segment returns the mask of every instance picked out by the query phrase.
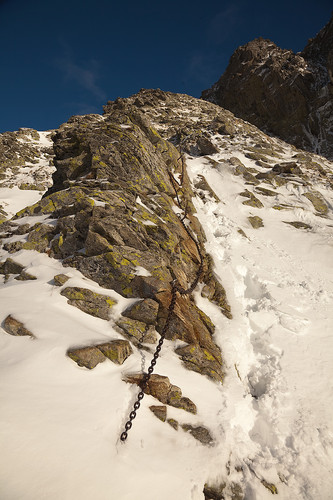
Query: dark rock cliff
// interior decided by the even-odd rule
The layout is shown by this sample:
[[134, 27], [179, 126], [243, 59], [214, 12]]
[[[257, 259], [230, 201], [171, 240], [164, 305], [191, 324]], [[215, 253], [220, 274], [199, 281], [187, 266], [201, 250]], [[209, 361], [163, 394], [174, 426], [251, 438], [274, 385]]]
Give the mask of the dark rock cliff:
[[333, 104], [333, 19], [309, 42], [303, 51], [296, 54], [289, 50], [284, 50], [276, 46], [272, 41], [260, 38], [254, 40], [238, 48], [232, 56], [225, 72], [221, 77], [210, 89], [203, 91], [202, 98], [218, 104], [269, 133], [273, 134], [303, 149], [321, 154], [329, 159], [333, 158], [333, 122], [332, 118]]

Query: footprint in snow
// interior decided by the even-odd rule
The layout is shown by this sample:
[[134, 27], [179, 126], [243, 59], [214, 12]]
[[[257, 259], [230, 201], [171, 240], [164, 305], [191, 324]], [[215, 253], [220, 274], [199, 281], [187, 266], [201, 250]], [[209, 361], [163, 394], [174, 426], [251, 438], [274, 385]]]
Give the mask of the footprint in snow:
[[307, 328], [309, 325], [309, 320], [305, 318], [300, 318], [294, 317], [290, 315], [282, 313], [280, 313], [279, 320], [280, 323], [282, 327], [290, 331], [295, 334], [302, 335], [306, 334], [307, 332]]

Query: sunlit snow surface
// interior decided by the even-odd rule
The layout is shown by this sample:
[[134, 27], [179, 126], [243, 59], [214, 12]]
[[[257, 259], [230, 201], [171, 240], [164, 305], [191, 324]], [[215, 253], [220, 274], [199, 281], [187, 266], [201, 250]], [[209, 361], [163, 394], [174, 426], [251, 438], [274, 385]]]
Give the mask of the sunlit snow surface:
[[[203, 485], [207, 480], [241, 484], [247, 500], [271, 499], [271, 492], [262, 485], [262, 480], [276, 485], [279, 499], [326, 500], [332, 498], [333, 484], [333, 332], [333, 252], [333, 222], [331, 209], [327, 218], [317, 217], [309, 201], [301, 201], [307, 210], [276, 211], [270, 207], [277, 202], [296, 204], [302, 190], [288, 184], [278, 190], [279, 200], [263, 199], [265, 208], [257, 209], [242, 205], [239, 193], [244, 190], [244, 178], [233, 175], [233, 167], [223, 161], [223, 153], [211, 157], [220, 163], [214, 167], [205, 159], [187, 159], [189, 176], [194, 181], [198, 174], [204, 175], [221, 201], [196, 197], [193, 201], [207, 237], [206, 248], [214, 259], [215, 271], [225, 288], [234, 319], [226, 319], [217, 307], [202, 297], [199, 288], [195, 293], [196, 302], [216, 324], [215, 340], [223, 352], [226, 376], [223, 386], [184, 368], [173, 350], [173, 343], [166, 340], [156, 368], [157, 373], [165, 375], [198, 405], [198, 416], [168, 406], [168, 417], [183, 423], [208, 426], [216, 440], [215, 447], [205, 447], [188, 434], [158, 420], [149, 409], [149, 405], [158, 403], [150, 396], [145, 396], [126, 443], [121, 443], [119, 438], [138, 391], [121, 380], [123, 375], [149, 365], [151, 354], [134, 348], [134, 353], [121, 367], [108, 360], [91, 370], [79, 367], [65, 355], [68, 348], [99, 343], [120, 337], [113, 327], [114, 320], [131, 301], [86, 279], [75, 269], [63, 268], [60, 262], [33, 251], [23, 251], [10, 255], [1, 249], [1, 262], [10, 257], [21, 263], [38, 280], [21, 282], [11, 278], [0, 286], [1, 322], [10, 313], [35, 334], [36, 338], [14, 337], [0, 331], [0, 498], [4, 500], [203, 500]], [[71, 277], [65, 286], [79, 286], [110, 295], [119, 300], [110, 322], [95, 318], [69, 305], [52, 279], [60, 272]], [[254, 230], [246, 219], [250, 215], [261, 215], [265, 226]], [[296, 229], [281, 222], [301, 220], [314, 228], [310, 231]], [[237, 156], [249, 166], [255, 165], [236, 148], [228, 156]], [[318, 187], [332, 205], [332, 191]], [[230, 489], [225, 491], [225, 499], [231, 499]]]

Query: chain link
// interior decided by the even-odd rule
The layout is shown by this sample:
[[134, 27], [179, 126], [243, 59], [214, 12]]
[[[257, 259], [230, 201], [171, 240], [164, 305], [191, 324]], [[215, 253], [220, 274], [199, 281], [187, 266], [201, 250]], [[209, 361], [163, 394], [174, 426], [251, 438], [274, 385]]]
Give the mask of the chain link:
[[[144, 397], [144, 392], [148, 384], [161, 351], [166, 334], [169, 328], [176, 302], [177, 294], [184, 295], [188, 295], [192, 293], [196, 287], [198, 283], [203, 270], [203, 266], [204, 260], [200, 248], [199, 243], [186, 225], [184, 221], [187, 215], [187, 207], [185, 207], [183, 216], [178, 216], [179, 220], [186, 232], [195, 244], [197, 249], [200, 260], [200, 263], [194, 280], [190, 287], [185, 289], [179, 284], [177, 279], [174, 279], [171, 283], [171, 299], [169, 304], [167, 317], [152, 359], [147, 371], [144, 375], [140, 387], [141, 389], [133, 406], [133, 410], [130, 412], [129, 417], [125, 425], [125, 429], [120, 436], [121, 441], [125, 442], [128, 436], [128, 433], [137, 414], [137, 410], [140, 408], [141, 402]], [[181, 208], [181, 203], [178, 195], [178, 191], [175, 184], [180, 185], [176, 180], [173, 175], [169, 172], [170, 179], [176, 194], [176, 198], [179, 206]], [[184, 168], [182, 155], [181, 157], [182, 161], [182, 179], [184, 178], [183, 173]], [[141, 343], [141, 338], [139, 344]]]

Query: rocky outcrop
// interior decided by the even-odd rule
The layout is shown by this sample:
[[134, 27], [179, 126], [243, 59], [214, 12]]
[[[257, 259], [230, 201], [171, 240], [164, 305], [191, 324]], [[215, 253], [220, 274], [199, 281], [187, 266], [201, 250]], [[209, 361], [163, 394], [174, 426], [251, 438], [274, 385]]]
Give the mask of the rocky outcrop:
[[289, 50], [284, 50], [276, 46], [272, 41], [261, 38], [256, 39], [238, 48], [232, 56], [225, 72], [221, 77], [210, 89], [203, 91], [202, 98], [214, 102], [231, 111], [240, 117], [300, 148], [315, 152], [332, 159], [333, 153], [333, 19], [309, 42], [303, 51], [296, 54]]
[[[197, 248], [203, 256], [203, 271], [201, 277], [205, 296], [219, 305], [226, 316], [230, 317], [230, 310], [223, 287], [215, 278], [211, 261], [204, 251], [204, 233], [194, 214], [192, 202], [193, 193], [181, 152], [187, 150], [199, 155], [215, 152], [210, 133], [202, 133], [199, 122], [193, 121], [193, 129], [183, 127], [189, 115], [175, 114], [175, 119], [168, 119], [168, 130], [164, 124], [162, 135], [154, 126], [161, 126], [163, 116], [156, 117], [157, 102], [162, 115], [168, 102], [171, 109], [176, 101], [181, 110], [183, 97], [159, 91], [142, 91], [136, 96], [107, 103], [104, 116], [90, 115], [73, 117], [53, 133], [56, 172], [53, 176], [53, 185], [39, 202], [20, 211], [14, 218], [18, 220], [30, 215], [46, 216], [42, 222], [26, 228], [21, 240], [17, 238], [3, 246], [11, 254], [21, 249], [36, 250], [62, 260], [64, 265], [77, 268], [85, 276], [105, 288], [113, 290], [125, 297], [143, 299], [123, 312], [123, 317], [116, 320], [118, 331], [137, 345], [153, 343], [157, 340], [156, 331], [161, 332], [165, 323], [171, 298], [171, 283], [175, 278], [185, 290], [195, 279], [201, 259]], [[223, 379], [221, 351], [214, 341], [214, 327], [209, 319], [195, 304], [191, 297], [177, 295], [175, 308], [166, 337], [171, 340], [182, 340], [195, 349], [200, 361], [196, 364], [186, 362], [186, 356], [181, 355], [186, 366], [219, 381]], [[96, 294], [75, 289], [66, 288], [60, 292], [69, 299], [69, 303], [88, 313], [109, 320], [105, 296], [97, 299], [105, 305], [96, 304]], [[228, 133], [231, 115], [210, 104], [199, 101], [201, 107], [214, 109], [212, 129], [218, 128]], [[176, 212], [181, 213], [185, 209], [188, 223], [198, 241], [198, 247], [185, 228]], [[197, 106], [197, 100], [184, 96], [193, 107]], [[195, 112], [206, 119], [200, 109]], [[52, 218], [52, 223], [48, 223], [47, 214]]]

